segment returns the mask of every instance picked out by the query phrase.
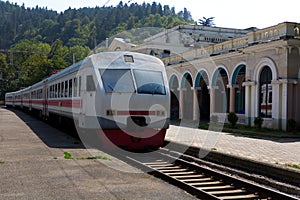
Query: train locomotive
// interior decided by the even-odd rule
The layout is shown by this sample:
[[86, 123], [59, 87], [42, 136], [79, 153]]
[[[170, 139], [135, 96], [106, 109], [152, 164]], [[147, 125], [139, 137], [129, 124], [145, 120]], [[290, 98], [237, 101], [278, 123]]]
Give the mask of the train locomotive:
[[64, 118], [73, 119], [79, 130], [84, 130], [79, 136], [83, 134], [96, 133], [100, 145], [113, 145], [123, 147], [127, 149], [136, 150], [150, 148], [157, 148], [163, 145], [166, 132], [169, 126], [170, 104], [170, 95], [165, 68], [161, 60], [152, 56], [131, 52], [104, 52], [89, 56], [83, 60], [33, 85], [21, 90], [14, 92], [6, 93], [5, 98], [5, 104], [9, 107], [16, 107], [38, 113], [39, 116], [46, 119], [53, 118], [57, 120]]

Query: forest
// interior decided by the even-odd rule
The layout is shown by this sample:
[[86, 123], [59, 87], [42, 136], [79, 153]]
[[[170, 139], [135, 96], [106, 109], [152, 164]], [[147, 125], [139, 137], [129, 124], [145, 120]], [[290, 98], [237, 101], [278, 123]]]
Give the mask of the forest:
[[13, 91], [31, 85], [49, 76], [58, 70], [65, 68], [82, 59], [91, 53], [92, 49], [107, 38], [124, 31], [145, 27], [153, 27], [170, 28], [180, 24], [187, 24], [196, 23], [192, 18], [191, 14], [186, 8], [176, 13], [174, 8], [154, 2], [151, 4], [147, 3], [139, 4], [135, 3], [127, 4], [121, 1], [117, 6], [73, 9], [70, 8], [61, 13], [36, 6], [35, 8], [26, 8], [24, 4], [21, 6], [9, 2], [0, 1], [0, 16], [1, 20], [0, 27], [0, 100], [4, 98], [5, 91]]

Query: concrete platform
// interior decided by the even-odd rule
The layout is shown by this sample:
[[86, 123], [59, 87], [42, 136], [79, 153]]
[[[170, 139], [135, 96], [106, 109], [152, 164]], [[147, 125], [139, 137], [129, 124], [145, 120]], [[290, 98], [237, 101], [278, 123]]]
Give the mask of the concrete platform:
[[216, 152], [251, 160], [262, 163], [278, 165], [283, 167], [289, 164], [292, 164], [300, 166], [300, 138], [258, 138], [228, 133], [211, 131], [198, 129], [184, 125], [179, 126], [171, 125], [166, 135], [166, 140], [172, 141], [189, 146], [197, 147], [203, 150], [199, 156], [204, 157], [210, 152]]
[[[133, 168], [113, 157], [97, 150], [92, 150], [94, 155], [95, 154], [109, 158], [109, 160], [101, 159], [86, 159], [91, 155], [90, 151], [84, 148], [81, 143], [75, 139], [40, 121], [19, 111], [11, 111], [0, 107], [0, 199], [109, 199], [179, 199], [197, 199], [182, 190], [144, 173], [136, 173], [140, 171]], [[74, 159], [64, 159], [64, 152], [69, 152]], [[109, 167], [106, 162], [111, 165], [113, 164], [123, 169], [122, 171]]]

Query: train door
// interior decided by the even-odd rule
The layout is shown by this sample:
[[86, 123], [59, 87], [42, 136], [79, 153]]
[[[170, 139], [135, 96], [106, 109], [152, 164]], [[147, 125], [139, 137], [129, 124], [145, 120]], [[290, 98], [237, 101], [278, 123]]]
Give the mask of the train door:
[[80, 122], [80, 126], [84, 128], [97, 128], [98, 120], [97, 122], [95, 107], [95, 106], [96, 86], [94, 80], [95, 82], [95, 77], [90, 73], [86, 73], [82, 76], [81, 80], [82, 94], [81, 92], [82, 104], [82, 115], [81, 115], [79, 120]]

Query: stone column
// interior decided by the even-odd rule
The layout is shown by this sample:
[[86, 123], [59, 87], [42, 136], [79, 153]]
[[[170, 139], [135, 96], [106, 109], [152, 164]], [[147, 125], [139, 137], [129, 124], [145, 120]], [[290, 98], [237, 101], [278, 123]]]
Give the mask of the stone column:
[[210, 97], [210, 112], [212, 115], [215, 111], [215, 86], [211, 86], [213, 87], [209, 87]]
[[245, 123], [249, 125], [253, 125], [254, 122], [253, 121], [256, 116], [255, 117], [256, 113], [255, 110], [257, 107], [255, 104], [255, 99], [257, 95], [256, 94], [255, 82], [247, 81], [248, 82], [244, 82], [243, 85], [245, 88]]
[[198, 121], [199, 119], [200, 114], [199, 111], [198, 95], [198, 92], [200, 91], [198, 91], [200, 88], [195, 87], [197, 88], [192, 88], [193, 90], [193, 119], [194, 121]]
[[236, 104], [235, 99], [235, 89], [236, 87], [237, 89], [238, 85], [229, 85], [226, 87], [230, 88], [230, 97], [229, 108], [229, 112], [235, 112], [235, 102]]
[[282, 90], [281, 94], [282, 104], [281, 110], [282, 114], [281, 116], [282, 122], [281, 124], [282, 130], [286, 130], [287, 126], [287, 122], [288, 118], [287, 114], [288, 112], [287, 110], [288, 106], [287, 108], [288, 99], [287, 101], [288, 80], [286, 79], [284, 80], [280, 80], [280, 81], [282, 84]]
[[184, 90], [186, 89], [182, 88], [178, 88], [179, 92], [179, 119], [183, 119], [184, 107]]
[[282, 107], [281, 109], [282, 103], [281, 93], [280, 91], [281, 85], [280, 81], [276, 80], [273, 80], [271, 84], [272, 84], [272, 117], [274, 120], [272, 124], [272, 128], [276, 129], [280, 129], [282, 128], [281, 125], [282, 121], [281, 123]]
[[259, 100], [258, 102], [258, 100], [259, 96], [256, 83], [255, 82], [251, 82], [250, 84], [251, 92], [251, 116], [250, 121], [252, 125], [254, 125], [254, 121], [255, 117], [258, 117], [259, 116], [258, 105]]

